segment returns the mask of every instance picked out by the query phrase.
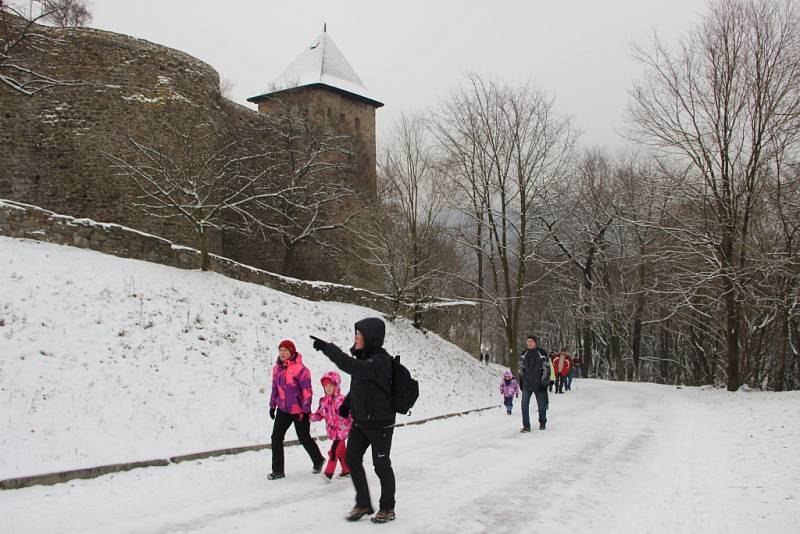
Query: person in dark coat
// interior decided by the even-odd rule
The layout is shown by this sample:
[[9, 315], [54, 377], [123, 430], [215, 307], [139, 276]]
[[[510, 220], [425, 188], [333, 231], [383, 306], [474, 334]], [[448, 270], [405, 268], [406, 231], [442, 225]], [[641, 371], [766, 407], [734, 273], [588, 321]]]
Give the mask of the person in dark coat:
[[395, 520], [395, 476], [392, 468], [390, 456], [395, 417], [391, 396], [392, 358], [383, 347], [385, 335], [385, 324], [380, 318], [367, 318], [355, 323], [355, 342], [350, 351], [354, 357], [348, 356], [336, 345], [315, 338], [313, 347], [322, 352], [342, 371], [351, 375], [350, 390], [340, 410], [352, 414], [353, 422], [349, 436], [346, 457], [356, 493], [356, 504], [345, 519], [355, 521], [374, 512], [372, 505], [365, 471], [363, 465], [363, 457], [367, 449], [371, 447], [373, 466], [381, 484], [380, 511], [372, 518], [373, 522], [381, 523]]
[[544, 430], [547, 422], [546, 415], [549, 400], [547, 391], [550, 375], [550, 360], [548, 354], [538, 346], [538, 338], [531, 334], [526, 337], [527, 348], [520, 357], [519, 374], [519, 383], [523, 391], [521, 404], [523, 423], [520, 432], [530, 432], [530, 396], [535, 396], [538, 409], [539, 430]]

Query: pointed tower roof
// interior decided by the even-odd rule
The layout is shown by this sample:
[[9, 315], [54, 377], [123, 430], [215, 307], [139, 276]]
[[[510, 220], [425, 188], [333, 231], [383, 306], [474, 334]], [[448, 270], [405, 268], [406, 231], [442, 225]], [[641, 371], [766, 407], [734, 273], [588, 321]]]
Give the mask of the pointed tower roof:
[[295, 90], [302, 87], [324, 87], [374, 106], [381, 107], [382, 103], [370, 97], [365, 86], [327, 32], [325, 27], [323, 32], [273, 81], [271, 90], [261, 95], [249, 98], [248, 101], [255, 103], [285, 91]]

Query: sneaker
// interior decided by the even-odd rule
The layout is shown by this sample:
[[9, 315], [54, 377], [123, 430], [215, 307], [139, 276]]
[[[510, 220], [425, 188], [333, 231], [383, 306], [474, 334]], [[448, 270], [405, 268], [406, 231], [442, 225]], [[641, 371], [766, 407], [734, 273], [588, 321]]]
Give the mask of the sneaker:
[[546, 423], [539, 423], [539, 430], [545, 430], [546, 426]]
[[322, 461], [318, 463], [313, 465], [312, 472], [315, 474], [319, 474], [322, 470], [324, 462], [325, 461]]
[[351, 472], [343, 472], [338, 475], [338, 478], [346, 478], [350, 477]]
[[530, 428], [526, 427], [524, 427], [520, 429], [520, 432], [523, 433], [529, 432], [531, 431]]
[[350, 512], [346, 517], [346, 520], [351, 521], [357, 521], [365, 515], [370, 515], [374, 513], [374, 509], [370, 507], [363, 508], [356, 506]]
[[374, 515], [371, 519], [372, 523], [386, 523], [395, 520], [396, 516], [394, 510], [379, 510], [379, 512]]
[[275, 472], [268, 474], [267, 478], [270, 480], [273, 480], [285, 478], [285, 474], [283, 473], [273, 473]]

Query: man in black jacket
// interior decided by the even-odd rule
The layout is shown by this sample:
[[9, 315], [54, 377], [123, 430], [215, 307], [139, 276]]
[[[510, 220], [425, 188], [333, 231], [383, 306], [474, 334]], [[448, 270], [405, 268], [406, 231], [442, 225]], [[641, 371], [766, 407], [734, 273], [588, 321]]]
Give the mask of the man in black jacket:
[[390, 454], [395, 417], [391, 396], [392, 358], [383, 347], [385, 332], [385, 324], [380, 318], [367, 318], [355, 323], [355, 342], [350, 351], [354, 358], [347, 355], [337, 346], [315, 338], [313, 348], [320, 350], [341, 370], [351, 375], [351, 387], [343, 405], [344, 411], [349, 410], [353, 418], [353, 424], [349, 435], [345, 460], [351, 470], [351, 476], [356, 492], [356, 504], [346, 518], [352, 522], [373, 512], [366, 476], [363, 465], [363, 457], [368, 447], [372, 448], [373, 466], [381, 484], [380, 511], [372, 518], [373, 522], [384, 523], [395, 519], [395, 476], [391, 465]]
[[538, 347], [538, 340], [536, 336], [531, 334], [526, 337], [527, 350], [521, 355], [519, 369], [519, 384], [523, 391], [521, 408], [523, 421], [521, 432], [530, 432], [530, 397], [535, 394], [538, 410], [539, 429], [544, 431], [546, 424], [546, 412], [549, 402], [547, 389], [550, 376], [550, 361], [546, 352]]

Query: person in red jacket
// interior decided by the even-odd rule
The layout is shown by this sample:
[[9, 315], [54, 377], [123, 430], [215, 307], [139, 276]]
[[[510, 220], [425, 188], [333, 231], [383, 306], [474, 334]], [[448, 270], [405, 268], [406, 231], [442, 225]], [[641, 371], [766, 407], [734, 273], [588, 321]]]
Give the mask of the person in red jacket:
[[567, 352], [565, 347], [562, 347], [560, 351], [553, 360], [553, 364], [556, 376], [556, 394], [560, 394], [564, 392], [564, 387], [571, 368], [571, 359]]

